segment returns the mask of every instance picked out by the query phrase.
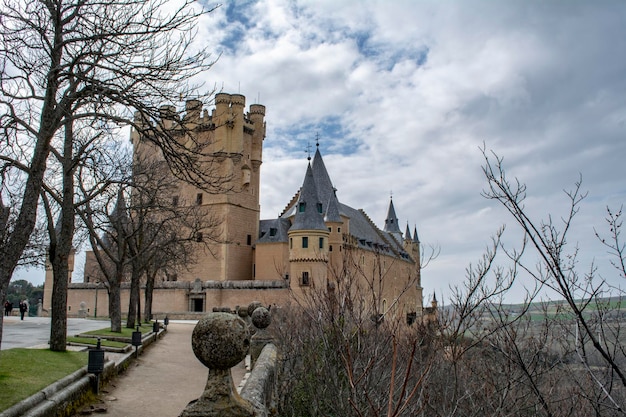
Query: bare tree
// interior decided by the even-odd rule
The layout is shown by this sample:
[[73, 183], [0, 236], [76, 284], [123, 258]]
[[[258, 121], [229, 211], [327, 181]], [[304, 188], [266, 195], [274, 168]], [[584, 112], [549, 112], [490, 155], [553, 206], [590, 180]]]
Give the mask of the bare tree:
[[[512, 261], [516, 268], [534, 280], [537, 287], [551, 289], [563, 301], [557, 305], [562, 313], [552, 318], [551, 327], [560, 326], [561, 353], [574, 351], [580, 364], [577, 368], [562, 367], [572, 377], [567, 380], [572, 386], [585, 387], [588, 408], [601, 413], [624, 413], [624, 395], [626, 387], [625, 349], [620, 337], [621, 320], [607, 320], [612, 310], [603, 297], [611, 295], [621, 298], [622, 291], [609, 285], [603, 278], [597, 275], [597, 267], [592, 264], [588, 269], [581, 271], [578, 265], [578, 248], [567, 241], [582, 201], [587, 195], [581, 191], [581, 180], [577, 181], [571, 191], [564, 191], [569, 204], [569, 211], [556, 223], [550, 214], [546, 220], [533, 220], [525, 206], [527, 187], [517, 179], [509, 180], [506, 175], [502, 158], [494, 154], [488, 155], [483, 148], [485, 163], [483, 169], [489, 186], [484, 192], [485, 197], [498, 201], [506, 209], [525, 235], [521, 251], [512, 251], [502, 247], [505, 254]], [[596, 230], [596, 234], [613, 256], [611, 263], [620, 277], [624, 277], [624, 247], [620, 240], [621, 222], [621, 209], [615, 214], [608, 208], [609, 237], [603, 239]], [[547, 398], [537, 383], [534, 388], [536, 397], [539, 398], [546, 415], [554, 415], [555, 411], [550, 409]], [[524, 262], [521, 253], [530, 249], [537, 255], [538, 260], [532, 267]], [[593, 383], [582, 385], [581, 378]], [[502, 329], [509, 329], [501, 319]], [[527, 375], [529, 382], [538, 380]], [[598, 391], [598, 396], [588, 395]], [[519, 366], [528, 364], [520, 362]]]
[[168, 167], [162, 161], [146, 160], [136, 155], [133, 167], [131, 198], [127, 231], [127, 241], [131, 272], [131, 292], [128, 312], [127, 327], [134, 327], [136, 318], [140, 322], [140, 286], [142, 277], [146, 277], [146, 306], [145, 317], [150, 320], [152, 304], [152, 295], [157, 274], [188, 268], [197, 262], [198, 255], [204, 251], [207, 255], [211, 255], [211, 244], [220, 241], [221, 230], [219, 226], [221, 222], [217, 216], [213, 215], [208, 207], [199, 207], [179, 199], [174, 203], [171, 197], [180, 186], [180, 181], [173, 177]]
[[279, 309], [276, 328], [283, 360], [281, 380], [281, 415], [316, 415], [403, 416], [416, 415], [423, 409], [423, 395], [431, 370], [434, 352], [424, 349], [433, 333], [420, 323], [407, 324], [406, 311], [400, 306], [417, 282], [417, 273], [407, 274], [406, 281], [398, 289], [397, 295], [387, 306], [383, 301], [393, 257], [376, 252], [370, 262], [362, 263], [350, 242], [345, 242], [343, 249], [343, 262], [341, 266], [330, 268], [326, 285], [306, 289], [301, 297], [293, 297], [293, 305]]
[[[114, 130], [119, 124], [127, 124], [141, 132], [150, 133], [145, 137], [161, 148], [164, 158], [179, 177], [215, 184], [218, 179], [193, 168], [198, 160], [205, 158], [201, 146], [172, 140], [168, 132], [154, 127], [160, 119], [159, 106], [189, 95], [196, 87], [188, 83], [192, 77], [210, 67], [212, 63], [205, 50], [192, 51], [194, 28], [199, 17], [207, 12], [191, 1], [184, 1], [175, 8], [164, 0], [82, 1], [49, 1], [29, 0], [17, 2], [6, 0], [0, 6], [0, 122], [2, 149], [0, 170], [3, 174], [0, 192], [4, 217], [15, 221], [3, 221], [0, 263], [0, 298], [4, 297], [8, 283], [28, 243], [36, 224], [39, 201], [55, 136], [62, 132], [66, 135], [65, 146], [72, 143], [72, 132], [76, 122], [85, 119], [98, 122], [100, 128]], [[54, 247], [55, 256], [64, 258], [71, 231], [60, 233]], [[64, 224], [71, 226], [70, 214], [63, 214]], [[63, 300], [59, 299], [54, 310], [60, 312]], [[18, 199], [6, 200], [12, 195], [19, 195]], [[69, 155], [58, 148], [58, 155]], [[24, 181], [14, 181], [15, 176], [21, 177]], [[137, 118], [130, 113], [135, 109]]]
[[[580, 271], [577, 247], [568, 241], [578, 211], [585, 196], [578, 180], [573, 190], [564, 192], [570, 208], [556, 223], [549, 214], [546, 221], [534, 220], [525, 204], [526, 186], [516, 179], [508, 180], [501, 157], [483, 151], [485, 162], [483, 169], [488, 183], [484, 196], [497, 201], [506, 208], [523, 233], [521, 244], [516, 250], [502, 243], [503, 228], [499, 231], [481, 261], [468, 267], [465, 283], [455, 288], [450, 306], [441, 311], [439, 346], [444, 354], [434, 364], [427, 386], [423, 415], [537, 415], [552, 416], [623, 415], [626, 390], [622, 376], [626, 362], [621, 326], [620, 300], [623, 294], [598, 275], [596, 264]], [[612, 266], [623, 277], [623, 245], [620, 240], [621, 212], [609, 211], [607, 221], [610, 236], [604, 237], [596, 230], [596, 235], [606, 246], [613, 257]], [[523, 276], [527, 285], [525, 302], [509, 306], [504, 302], [514, 283]], [[538, 301], [546, 296], [545, 288], [558, 295], [554, 301]], [[500, 261], [510, 266], [500, 266]]]

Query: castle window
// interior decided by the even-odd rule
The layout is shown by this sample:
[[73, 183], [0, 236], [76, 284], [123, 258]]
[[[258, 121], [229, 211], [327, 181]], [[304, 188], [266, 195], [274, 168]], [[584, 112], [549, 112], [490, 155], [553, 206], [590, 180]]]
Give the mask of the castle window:
[[321, 237], [319, 239], [319, 248], [322, 249], [324, 248], [324, 239], [325, 238]]
[[332, 245], [329, 245], [329, 252], [332, 252], [333, 248]]
[[302, 237], [302, 248], [308, 248], [308, 237]]
[[290, 249], [294, 248], [293, 247], [293, 238], [290, 238]]
[[309, 278], [309, 272], [305, 271], [306, 272], [302, 272], [302, 276], [301, 285], [304, 286], [308, 286], [310, 285]]
[[270, 228], [270, 236], [276, 236], [277, 230], [276, 228]]
[[338, 233], [341, 233], [341, 227], [338, 227], [337, 230]]
[[332, 228], [330, 227], [328, 227], [328, 231], [331, 232], [332, 232]]
[[250, 246], [251, 244], [251, 235], [248, 234], [247, 237], [247, 245]]
[[321, 203], [318, 203], [317, 206], [318, 213], [321, 213], [319, 214], [323, 213], [323, 207]]
[[304, 213], [306, 208], [306, 203], [304, 202], [300, 202], [298, 208], [298, 209], [300, 213]]
[[201, 205], [203, 201], [203, 195], [202, 193], [198, 193], [196, 197], [196, 205]]
[[179, 196], [173, 196], [172, 199], [172, 206], [176, 207], [177, 205], [178, 207], [179, 201]]
[[203, 240], [203, 236], [202, 232], [197, 232], [195, 236], [196, 241], [198, 242], [202, 242]]

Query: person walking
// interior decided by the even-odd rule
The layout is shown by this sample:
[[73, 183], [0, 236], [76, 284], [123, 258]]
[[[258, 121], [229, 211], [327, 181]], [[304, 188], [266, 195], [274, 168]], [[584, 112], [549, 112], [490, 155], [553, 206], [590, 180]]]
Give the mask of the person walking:
[[24, 320], [24, 316], [28, 309], [28, 304], [24, 301], [20, 301], [19, 306], [21, 320]]
[[11, 311], [12, 307], [8, 300], [4, 302], [4, 314], [5, 316], [9, 316]]

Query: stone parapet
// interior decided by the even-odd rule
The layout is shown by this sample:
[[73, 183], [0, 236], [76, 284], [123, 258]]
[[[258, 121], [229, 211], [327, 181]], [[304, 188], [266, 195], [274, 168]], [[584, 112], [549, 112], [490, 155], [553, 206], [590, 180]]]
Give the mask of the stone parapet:
[[240, 394], [243, 399], [249, 401], [253, 406], [258, 417], [267, 417], [275, 401], [276, 387], [275, 380], [277, 360], [278, 356], [276, 346], [272, 344], [266, 344], [263, 349]]

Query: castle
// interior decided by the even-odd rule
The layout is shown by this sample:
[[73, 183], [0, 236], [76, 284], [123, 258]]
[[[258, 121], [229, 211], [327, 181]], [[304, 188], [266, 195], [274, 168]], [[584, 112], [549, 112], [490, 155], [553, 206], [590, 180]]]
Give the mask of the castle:
[[[308, 159], [301, 188], [295, 193], [277, 219], [260, 220], [259, 200], [263, 144], [265, 137], [265, 106], [253, 103], [245, 113], [245, 96], [238, 94], [219, 93], [215, 97], [215, 107], [210, 115], [197, 100], [187, 101], [185, 115], [179, 116], [172, 107], [160, 109], [169, 115], [161, 123], [161, 128], [181, 131], [181, 141], [187, 135], [193, 135], [194, 143], [204, 144], [217, 159], [219, 174], [228, 179], [227, 192], [208, 193], [190, 184], [180, 182], [176, 192], [171, 195], [172, 205], [191, 204], [209, 209], [220, 218], [219, 239], [212, 246], [211, 253], [199, 253], [197, 263], [174, 274], [161, 274], [155, 285], [152, 310], [155, 317], [190, 317], [220, 306], [248, 305], [252, 301], [281, 305], [305, 296], [312, 289], [332, 290], [347, 277], [363, 284], [355, 287], [361, 292], [366, 286], [376, 293], [377, 310], [384, 314], [390, 309], [412, 321], [422, 313], [422, 296], [419, 241], [416, 229], [411, 233], [407, 224], [405, 234], [401, 232], [392, 200], [382, 230], [363, 212], [340, 202], [318, 146], [313, 158]], [[91, 254], [87, 253], [83, 283], [70, 283], [68, 297], [68, 315], [108, 316], [108, 300], [104, 285], [96, 281], [98, 267]], [[159, 151], [133, 129], [131, 136], [135, 154], [159, 158]], [[47, 270], [43, 308], [49, 308], [53, 271]], [[129, 286], [122, 286], [122, 306], [128, 305]]]

